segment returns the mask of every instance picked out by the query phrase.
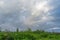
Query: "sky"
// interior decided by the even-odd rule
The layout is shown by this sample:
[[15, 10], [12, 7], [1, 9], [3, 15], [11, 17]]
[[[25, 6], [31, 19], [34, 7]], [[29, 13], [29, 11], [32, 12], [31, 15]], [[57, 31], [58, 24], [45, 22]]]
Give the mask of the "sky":
[[0, 0], [0, 26], [2, 30], [6, 30], [6, 29], [11, 31], [15, 31], [17, 27], [18, 28], [20, 29], [18, 30], [26, 30], [27, 28], [31, 28], [33, 30], [38, 30], [36, 29], [43, 30], [50, 31], [54, 30], [55, 31], [60, 29], [60, 0]]

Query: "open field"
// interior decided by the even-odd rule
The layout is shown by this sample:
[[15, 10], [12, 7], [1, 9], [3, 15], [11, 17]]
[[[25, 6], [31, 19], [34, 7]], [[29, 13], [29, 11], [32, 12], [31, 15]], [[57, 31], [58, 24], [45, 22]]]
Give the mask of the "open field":
[[0, 40], [60, 40], [60, 33], [56, 33], [52, 32], [53, 33], [41, 31], [37, 30], [38, 31], [26, 31], [22, 32], [24, 31], [18, 32], [0, 32]]

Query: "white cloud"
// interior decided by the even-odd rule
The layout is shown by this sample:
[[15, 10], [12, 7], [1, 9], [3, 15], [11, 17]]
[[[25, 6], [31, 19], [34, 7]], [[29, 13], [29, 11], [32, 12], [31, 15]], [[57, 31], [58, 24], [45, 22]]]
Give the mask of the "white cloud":
[[60, 28], [56, 27], [54, 28], [51, 29], [60, 29]]
[[[40, 23], [48, 22], [54, 19], [54, 17], [49, 14], [51, 14], [50, 11], [54, 8], [50, 5], [49, 4], [50, 1], [46, 0], [4, 0], [0, 2], [1, 7], [2, 6], [4, 7], [0, 8], [0, 14], [6, 15], [4, 14], [10, 14], [14, 15], [14, 13], [17, 13], [18, 15], [18, 19], [20, 19], [20, 23], [21, 21], [24, 25], [28, 26], [35, 25], [35, 24], [38, 23], [42, 24]], [[13, 17], [11, 20], [12, 22]], [[3, 6], [3, 5], [4, 5], [5, 6]], [[20, 12], [20, 13], [19, 14], [19, 12]], [[9, 18], [9, 20], [10, 20], [10, 19]], [[15, 21], [15, 20], [14, 19], [14, 21]]]
[[[28, 1], [30, 5], [30, 7], [28, 6], [28, 8], [30, 8], [29, 11], [31, 11], [30, 15], [31, 14], [31, 16], [28, 16], [25, 20], [24, 22], [26, 25], [32, 25], [39, 22], [46, 22], [46, 21], [50, 21], [50, 20], [54, 19], [52, 16], [50, 16], [50, 12], [53, 9], [53, 7], [49, 5], [49, 1], [46, 0], [43, 0], [43, 1], [41, 0], [41, 1], [37, 2], [38, 0], [36, 0], [31, 2], [33, 4], [30, 4], [30, 2]], [[39, 20], [36, 20], [36, 21], [34, 20], [36, 17], [39, 17]], [[27, 0], [26, 0], [27, 1]], [[34, 3], [35, 2], [35, 3]], [[32, 6], [31, 5], [32, 5]]]
[[3, 7], [4, 5], [4, 1], [0, 1], [0, 7]]
[[50, 31], [60, 29], [59, 27], [56, 27], [52, 28], [46, 30], [52, 30]]

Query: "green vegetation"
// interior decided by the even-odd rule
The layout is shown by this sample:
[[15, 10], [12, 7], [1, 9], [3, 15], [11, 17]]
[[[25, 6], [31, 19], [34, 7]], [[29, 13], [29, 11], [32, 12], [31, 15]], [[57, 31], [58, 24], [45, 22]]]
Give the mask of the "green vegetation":
[[60, 40], [60, 33], [56, 33], [52, 32], [53, 33], [49, 32], [46, 32], [37, 30], [35, 31], [31, 31], [31, 29], [30, 29], [27, 31], [21, 31], [19, 32], [18, 28], [16, 32], [0, 32], [0, 40]]
[[18, 32], [0, 32], [0, 40], [60, 40], [60, 34], [58, 33], [52, 33], [41, 31], [37, 31], [39, 30], [35, 31], [32, 31], [34, 32], [30, 31]]

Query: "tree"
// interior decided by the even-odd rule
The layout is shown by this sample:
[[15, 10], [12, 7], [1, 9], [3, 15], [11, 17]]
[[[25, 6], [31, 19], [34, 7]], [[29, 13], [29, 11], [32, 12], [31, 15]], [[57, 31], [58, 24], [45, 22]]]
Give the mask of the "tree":
[[29, 29], [27, 30], [28, 32], [32, 32], [31, 28], [27, 28]]
[[16, 32], [19, 32], [19, 29], [17, 27]]
[[1, 26], [0, 28], [0, 33], [1, 31]]

